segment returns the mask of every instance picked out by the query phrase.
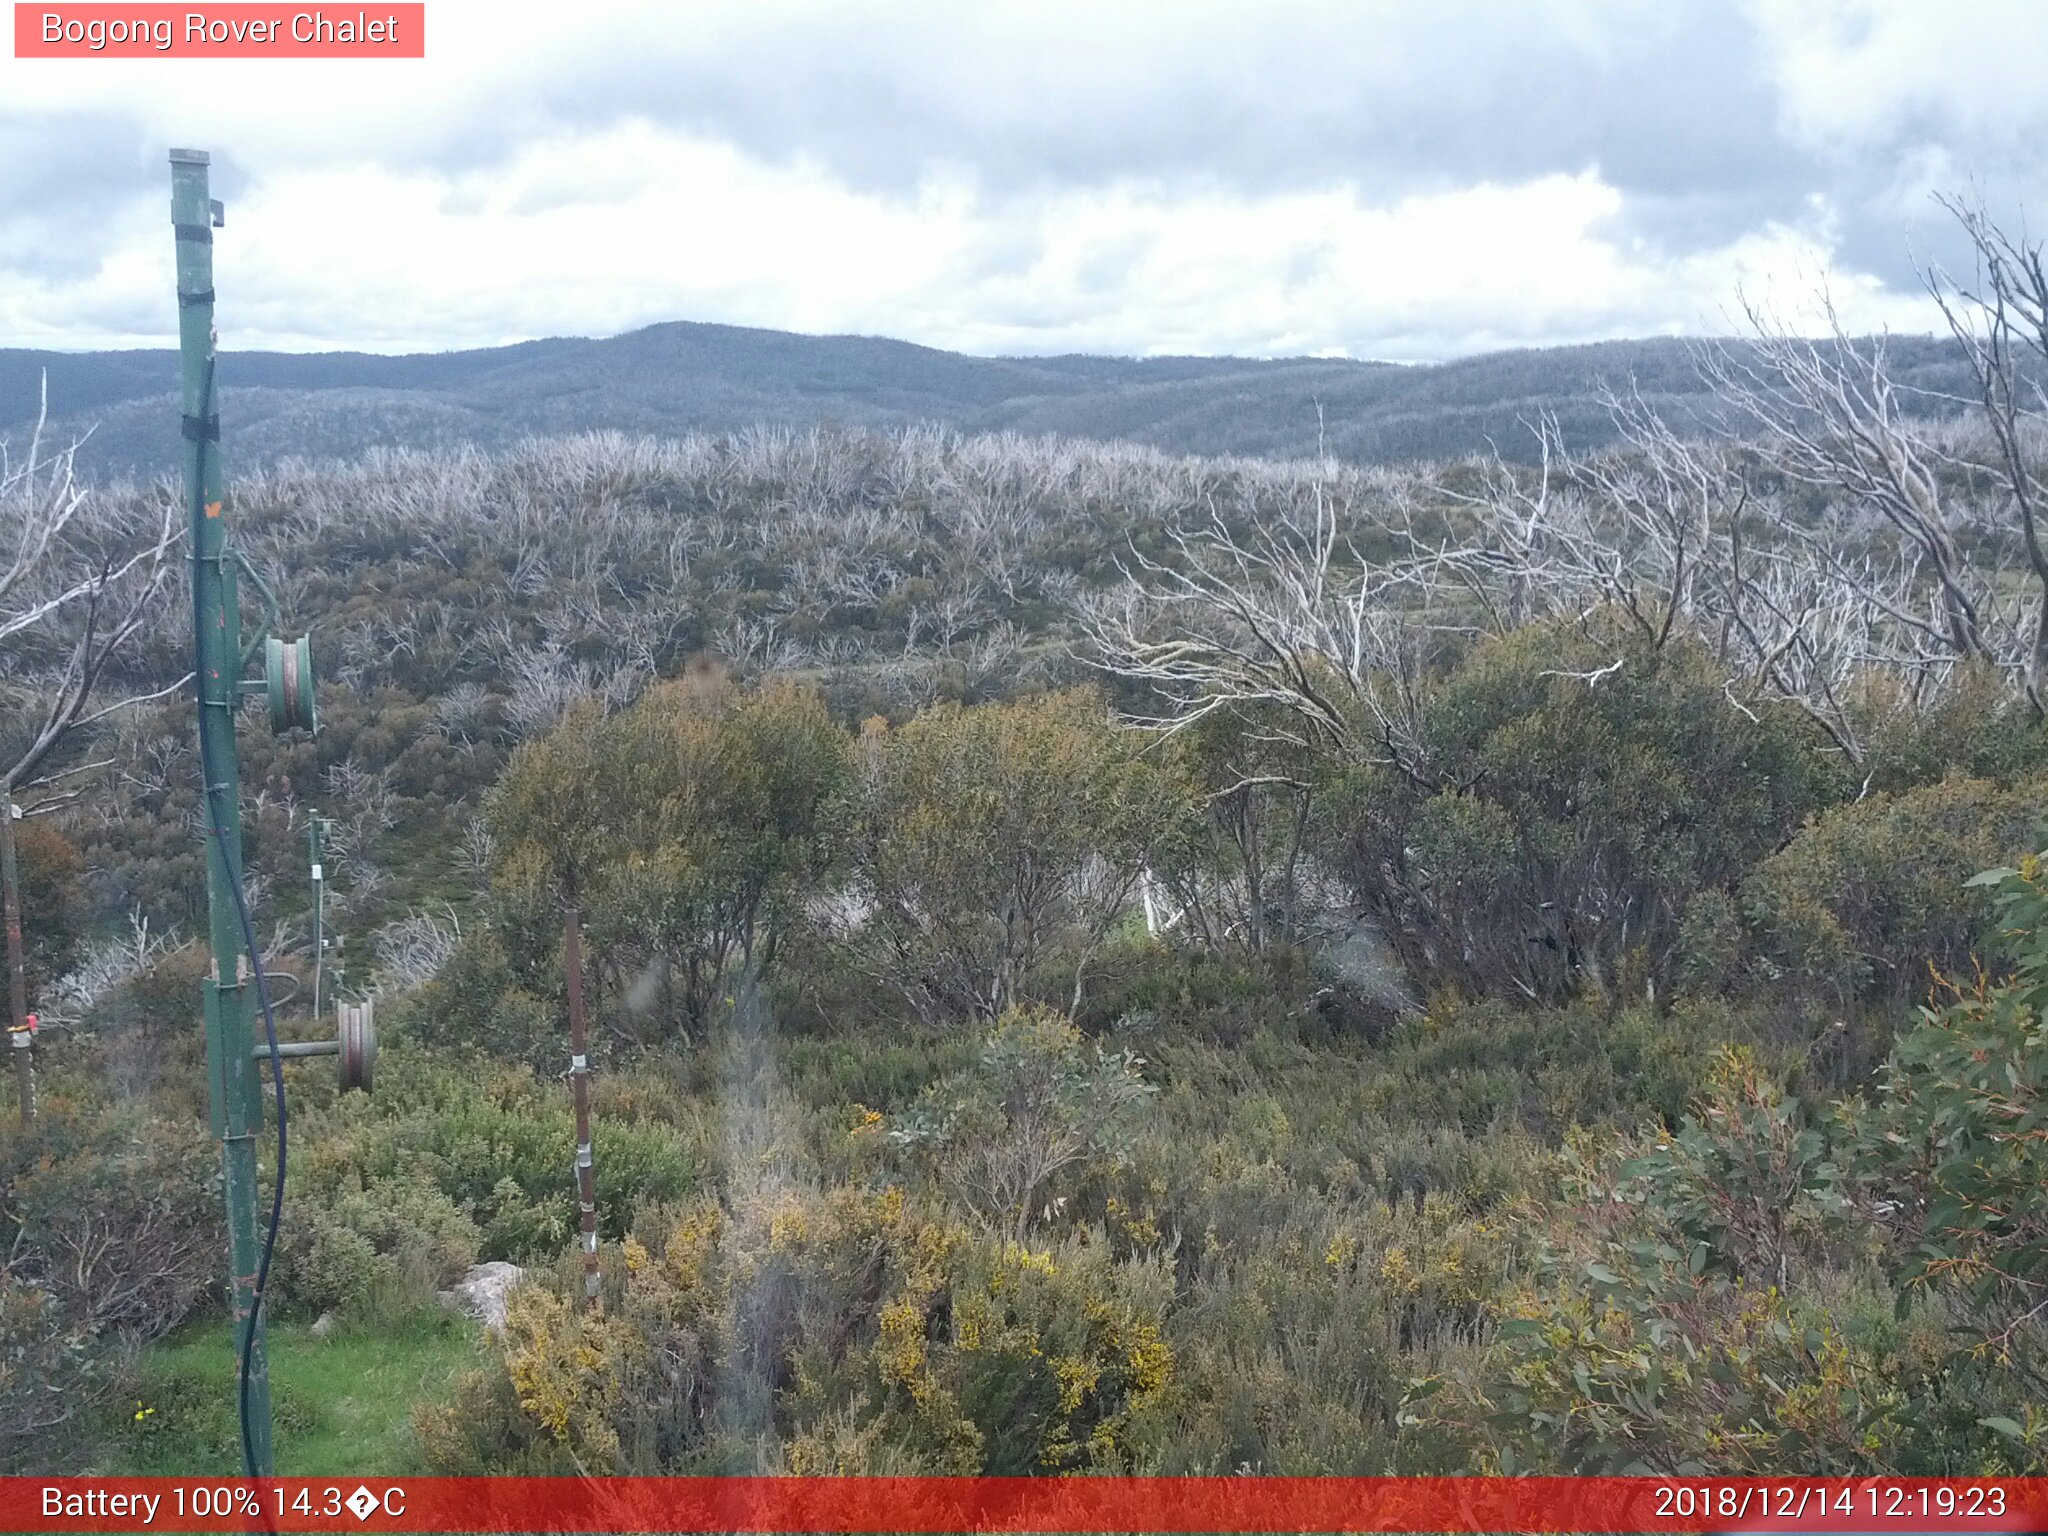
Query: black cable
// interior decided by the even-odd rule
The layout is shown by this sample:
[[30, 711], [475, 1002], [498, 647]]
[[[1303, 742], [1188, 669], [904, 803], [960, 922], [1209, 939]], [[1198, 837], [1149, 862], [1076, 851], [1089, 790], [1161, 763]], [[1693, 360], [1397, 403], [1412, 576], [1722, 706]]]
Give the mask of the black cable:
[[[250, 1422], [249, 1391], [255, 1337], [281, 1221], [288, 1146], [287, 1112], [280, 1047], [273, 1009], [261, 962], [252, 918], [237, 859], [231, 858], [217, 794], [234, 791], [235, 785], [214, 785], [209, 778], [209, 710], [204, 695], [205, 678], [199, 667], [206, 618], [198, 600], [195, 580], [194, 614], [195, 684], [199, 694], [199, 738], [202, 780], [211, 834], [220, 848], [265, 1026], [275, 1093], [277, 1130], [277, 1163], [270, 1214], [249, 1311], [238, 1350], [238, 1402], [240, 1435], [245, 1473], [258, 1476]], [[196, 573], [205, 514], [204, 487], [208, 440], [195, 438], [197, 449], [192, 489], [191, 530]], [[212, 414], [215, 362], [209, 357], [202, 394], [202, 419]], [[226, 1062], [226, 1070], [237, 1070], [240, 1063]]]

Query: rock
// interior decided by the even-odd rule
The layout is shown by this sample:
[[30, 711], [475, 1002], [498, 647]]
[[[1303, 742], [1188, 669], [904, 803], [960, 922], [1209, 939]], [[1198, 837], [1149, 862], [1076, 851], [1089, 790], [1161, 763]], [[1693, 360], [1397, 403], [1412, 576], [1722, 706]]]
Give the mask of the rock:
[[311, 1327], [311, 1336], [324, 1339], [334, 1331], [337, 1325], [337, 1320], [333, 1311], [325, 1311], [320, 1314]]
[[503, 1326], [510, 1291], [525, 1279], [525, 1270], [519, 1266], [501, 1260], [472, 1266], [450, 1290], [439, 1293], [444, 1305], [460, 1310], [482, 1322], [487, 1330], [496, 1331]]

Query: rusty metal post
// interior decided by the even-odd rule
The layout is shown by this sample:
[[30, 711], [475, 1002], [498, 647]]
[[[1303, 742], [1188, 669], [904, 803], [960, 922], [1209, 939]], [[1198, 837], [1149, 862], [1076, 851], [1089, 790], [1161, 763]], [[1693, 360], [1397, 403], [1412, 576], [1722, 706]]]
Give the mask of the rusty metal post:
[[564, 908], [565, 964], [572, 1052], [570, 1075], [575, 1115], [576, 1151], [576, 1177], [584, 1267], [585, 1300], [588, 1308], [598, 1307], [600, 1281], [598, 1251], [598, 1235], [589, 1098], [588, 1039], [583, 992], [583, 972], [578, 905], [572, 901]]

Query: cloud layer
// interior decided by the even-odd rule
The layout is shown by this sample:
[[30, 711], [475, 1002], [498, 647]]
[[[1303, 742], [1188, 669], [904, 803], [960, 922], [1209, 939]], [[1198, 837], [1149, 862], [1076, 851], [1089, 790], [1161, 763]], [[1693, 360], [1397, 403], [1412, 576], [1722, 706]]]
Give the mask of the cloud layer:
[[1722, 329], [1739, 291], [1799, 315], [1823, 273], [1851, 325], [1927, 329], [1913, 263], [1956, 256], [1931, 192], [1975, 186], [2007, 214], [2038, 194], [2048, 138], [2048, 8], [2014, 4], [1685, 3], [1379, 4], [1348, 0], [1015, 0], [775, 0], [689, 7], [588, 0], [572, 9], [513, 0], [431, 0], [426, 62], [0, 61], [0, 345], [162, 345], [172, 330], [163, 148], [186, 141], [212, 147], [232, 223], [219, 248], [223, 336], [236, 346], [405, 350], [489, 345], [544, 334], [602, 334], [678, 317], [802, 330], [882, 333], [974, 352], [1308, 352], [1423, 360], [1506, 346]]

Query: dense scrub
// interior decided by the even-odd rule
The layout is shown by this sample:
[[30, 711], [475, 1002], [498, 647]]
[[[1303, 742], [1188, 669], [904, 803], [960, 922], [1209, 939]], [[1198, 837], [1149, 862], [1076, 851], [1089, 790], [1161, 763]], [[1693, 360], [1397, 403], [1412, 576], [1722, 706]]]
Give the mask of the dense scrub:
[[[377, 988], [388, 1040], [376, 1097], [337, 1096], [325, 1062], [288, 1067], [295, 1145], [272, 1308], [293, 1323], [331, 1313], [344, 1338], [415, 1336], [468, 1264], [502, 1258], [530, 1267], [502, 1336], [481, 1340], [449, 1403], [418, 1414], [419, 1452], [442, 1470], [1334, 1472], [1735, 1468], [1993, 1472], [2041, 1465], [2038, 1087], [2043, 1059], [2036, 819], [2048, 804], [2048, 753], [2026, 700], [1983, 668], [1914, 699], [1874, 668], [1828, 717], [1752, 683], [1723, 637], [1639, 594], [1480, 623], [1477, 599], [1390, 598], [1397, 618], [1429, 617], [1395, 673], [1299, 652], [1295, 692], [1216, 699], [1127, 673], [1082, 643], [1131, 566], [1181, 559], [1166, 530], [1193, 512], [1241, 535], [1313, 507], [1367, 560], [1427, 524], [1455, 533], [1475, 465], [1415, 477], [979, 440], [811, 434], [650, 445], [601, 440], [283, 472], [245, 485], [239, 510], [291, 620], [319, 620], [324, 732], [312, 740], [243, 731], [249, 856], [276, 970], [305, 976], [305, 816], [331, 814], [343, 988]], [[0, 1456], [20, 1467], [120, 1462], [134, 1355], [185, 1318], [212, 1328], [219, 1255], [195, 1015], [199, 865], [191, 749], [171, 716], [137, 711], [110, 725], [111, 781], [28, 838], [45, 1110], [34, 1131], [5, 1130]], [[563, 919], [574, 908], [586, 952], [604, 1306], [577, 1306]], [[131, 661], [138, 683], [177, 663], [168, 631]]]

